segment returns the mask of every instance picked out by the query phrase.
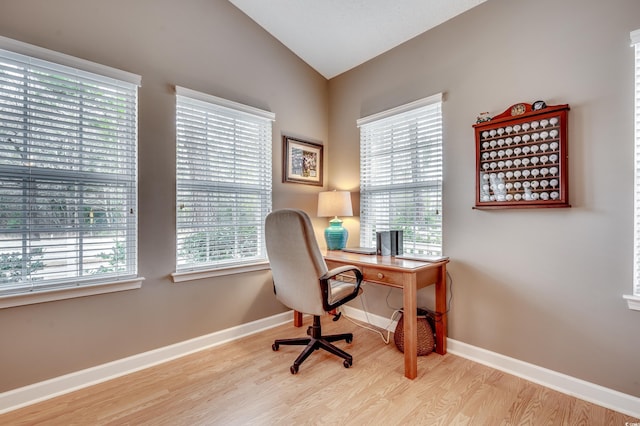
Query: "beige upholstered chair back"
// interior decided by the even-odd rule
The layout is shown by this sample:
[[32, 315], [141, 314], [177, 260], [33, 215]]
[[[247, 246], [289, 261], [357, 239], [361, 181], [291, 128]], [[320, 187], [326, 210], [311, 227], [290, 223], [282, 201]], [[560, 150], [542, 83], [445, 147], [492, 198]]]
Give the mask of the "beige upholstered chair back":
[[319, 278], [328, 271], [326, 264], [318, 246], [310, 220], [307, 214], [301, 210], [291, 209], [283, 209], [272, 212], [267, 216], [265, 225], [266, 247], [272, 271], [276, 296], [283, 304], [292, 309], [304, 313], [314, 315], [325, 315]]

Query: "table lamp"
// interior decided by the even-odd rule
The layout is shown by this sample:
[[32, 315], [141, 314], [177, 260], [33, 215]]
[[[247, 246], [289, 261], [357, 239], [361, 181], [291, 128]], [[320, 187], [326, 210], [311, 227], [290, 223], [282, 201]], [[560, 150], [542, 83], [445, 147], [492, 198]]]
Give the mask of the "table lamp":
[[348, 231], [342, 225], [342, 220], [338, 216], [353, 216], [350, 191], [334, 191], [319, 192], [317, 217], [329, 217], [333, 216], [334, 218], [330, 220], [330, 226], [326, 228], [324, 234], [328, 250], [339, 250], [345, 247], [348, 237]]

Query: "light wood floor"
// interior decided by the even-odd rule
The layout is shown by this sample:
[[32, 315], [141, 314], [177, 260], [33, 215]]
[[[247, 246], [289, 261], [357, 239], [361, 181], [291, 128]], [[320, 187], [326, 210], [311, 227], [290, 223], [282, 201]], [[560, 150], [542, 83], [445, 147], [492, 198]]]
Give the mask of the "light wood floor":
[[592, 425], [623, 425], [640, 421], [450, 354], [418, 357], [418, 378], [413, 381], [403, 378], [403, 356], [392, 343], [386, 347], [378, 335], [357, 327], [344, 319], [335, 323], [323, 317], [324, 333], [354, 332], [354, 342], [337, 344], [353, 355], [355, 364], [346, 370], [339, 359], [320, 350], [303, 363], [297, 376], [289, 373], [289, 367], [302, 348], [283, 345], [277, 353], [270, 348], [274, 338], [304, 336], [306, 326], [296, 330], [291, 326], [282, 326], [215, 348], [198, 353], [0, 416], [0, 425], [302, 425]]

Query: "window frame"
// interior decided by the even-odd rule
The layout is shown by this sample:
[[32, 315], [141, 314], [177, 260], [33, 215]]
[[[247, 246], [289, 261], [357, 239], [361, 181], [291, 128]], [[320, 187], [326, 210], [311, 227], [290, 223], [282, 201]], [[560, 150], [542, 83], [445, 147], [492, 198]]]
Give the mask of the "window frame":
[[[274, 113], [207, 94], [182, 87], [176, 85], [176, 244], [176, 270], [171, 275], [174, 283], [247, 272], [270, 269], [264, 244], [264, 219], [272, 207], [272, 163], [273, 129], [272, 122], [276, 120]], [[211, 176], [198, 176], [204, 180], [197, 182], [191, 182], [180, 176], [180, 163], [194, 160], [180, 155], [180, 144], [193, 143], [185, 140], [186, 135], [179, 136], [180, 126], [186, 125], [178, 123], [186, 117], [179, 117], [180, 111], [179, 103], [182, 99], [186, 106], [197, 109], [202, 108], [201, 113], [209, 113], [213, 111], [231, 121], [249, 120], [263, 132], [262, 137], [256, 137], [257, 141], [262, 144], [260, 157], [262, 176], [259, 182], [242, 191], [236, 191], [236, 195], [241, 194], [259, 194], [259, 202], [254, 201], [255, 205], [260, 204], [260, 225], [255, 237], [262, 248], [257, 248], [258, 256], [246, 260], [242, 257], [231, 260], [204, 262], [201, 266], [190, 264], [180, 267], [181, 237], [181, 229], [180, 206], [189, 201], [181, 198], [181, 190], [192, 190], [197, 187], [201, 193], [213, 194], [222, 187], [241, 187], [246, 185], [237, 181], [233, 184], [224, 183]], [[210, 127], [206, 127], [208, 138], [215, 139], [216, 131], [212, 131]], [[211, 142], [210, 148], [220, 142]], [[234, 133], [232, 138], [237, 138], [239, 134]], [[247, 160], [244, 155], [239, 160]], [[233, 255], [238, 255], [236, 248]]]
[[[16, 58], [20, 55], [46, 66], [50, 64], [54, 70], [59, 69], [70, 68], [78, 74], [91, 78], [87, 73], [95, 74], [100, 79], [135, 86], [132, 111], [135, 122], [132, 149], [132, 156], [133, 172], [131, 196], [135, 217], [126, 221], [133, 227], [127, 233], [130, 243], [126, 246], [133, 252], [127, 259], [127, 272], [106, 275], [102, 277], [87, 279], [81, 275], [70, 277], [62, 277], [44, 285], [32, 287], [25, 286], [21, 290], [18, 285], [0, 296], [0, 309], [11, 307], [121, 291], [140, 288], [144, 279], [138, 276], [137, 263], [138, 256], [137, 225], [137, 160], [138, 96], [137, 89], [141, 84], [141, 76], [43, 48], [0, 36], [0, 48]], [[45, 182], [55, 179], [60, 182], [69, 182], [77, 178], [60, 171], [53, 169], [49, 172], [45, 171], [41, 175]], [[81, 224], [79, 220], [71, 229], [75, 232], [81, 232]], [[23, 176], [17, 167], [14, 179]], [[31, 239], [27, 233], [25, 237], [28, 245]], [[81, 250], [76, 253], [82, 257], [85, 253]], [[64, 133], [51, 133], [59, 137]]]
[[634, 96], [634, 188], [634, 219], [633, 272], [633, 280], [632, 295], [624, 295], [623, 297], [627, 300], [629, 309], [636, 310], [640, 310], [640, 29], [630, 32], [631, 45], [634, 49], [634, 88], [633, 92]]
[[[439, 93], [428, 97], [357, 120], [357, 125], [360, 129], [361, 159], [360, 186], [361, 198], [360, 245], [367, 247], [375, 246], [375, 232], [379, 229], [383, 231], [394, 230], [391, 223], [368, 223], [375, 220], [374, 213], [369, 216], [367, 210], [368, 199], [375, 194], [387, 194], [390, 198], [394, 192], [406, 197], [412, 193], [415, 200], [415, 193], [427, 194], [420, 199], [428, 199], [427, 204], [422, 206], [414, 205], [412, 201], [407, 201], [403, 207], [408, 208], [412, 218], [424, 218], [426, 223], [411, 230], [417, 237], [413, 238], [405, 230], [403, 238], [404, 254], [427, 255], [441, 255], [443, 250], [442, 213], [443, 157], [443, 121], [442, 108], [443, 94]], [[414, 153], [429, 152], [421, 157], [422, 164], [415, 160], [409, 165], [411, 178], [396, 176], [393, 182], [369, 181], [376, 173], [364, 169], [375, 167], [370, 164], [372, 160], [384, 158], [380, 156], [370, 155], [367, 139], [392, 135], [389, 144], [404, 143], [395, 141], [406, 136], [396, 136], [397, 128], [406, 133], [408, 127], [413, 133], [410, 149]], [[426, 122], [427, 117], [438, 119], [434, 132]], [[375, 126], [386, 126], [385, 130], [377, 133], [367, 134], [376, 131]], [[398, 213], [390, 209], [388, 213], [389, 219]], [[425, 116], [411, 117], [423, 112]]]

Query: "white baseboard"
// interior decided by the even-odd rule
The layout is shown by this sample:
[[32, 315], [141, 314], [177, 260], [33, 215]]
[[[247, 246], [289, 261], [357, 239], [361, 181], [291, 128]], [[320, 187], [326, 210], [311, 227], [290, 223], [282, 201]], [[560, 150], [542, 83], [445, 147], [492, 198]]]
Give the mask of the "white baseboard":
[[39, 402], [74, 391], [147, 368], [205, 349], [226, 343], [291, 321], [292, 317], [292, 311], [280, 314], [185, 341], [86, 369], [5, 392], [0, 394], [0, 414]]
[[[560, 392], [616, 411], [633, 417], [640, 418], [640, 398], [626, 394], [579, 379], [522, 361], [448, 338], [447, 343], [447, 352], [522, 378]], [[395, 330], [396, 322], [389, 326], [390, 322], [388, 318], [370, 314], [358, 309], [347, 306], [344, 309], [344, 313], [352, 318], [369, 323], [378, 327]]]
[[551, 370], [493, 352], [448, 338], [447, 343], [447, 352], [454, 354], [522, 378], [560, 392], [633, 417], [640, 418], [640, 398], [617, 391]]
[[[292, 317], [290, 311], [277, 315], [154, 350], [16, 389], [0, 394], [0, 414], [55, 397], [178, 358], [205, 349], [212, 347], [289, 322]], [[640, 418], [640, 398], [629, 395], [490, 351], [448, 338], [446, 347], [450, 353], [522, 378], [589, 402], [635, 417]], [[384, 317], [368, 313], [345, 305], [342, 310], [348, 316], [383, 329], [395, 330], [397, 322]]]

